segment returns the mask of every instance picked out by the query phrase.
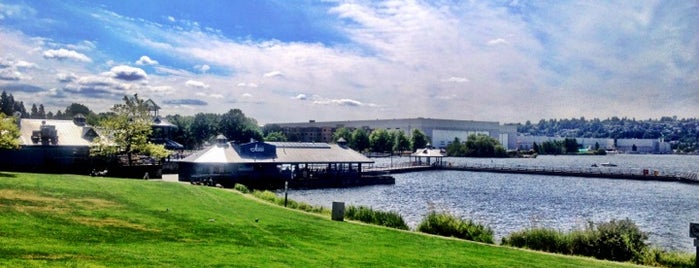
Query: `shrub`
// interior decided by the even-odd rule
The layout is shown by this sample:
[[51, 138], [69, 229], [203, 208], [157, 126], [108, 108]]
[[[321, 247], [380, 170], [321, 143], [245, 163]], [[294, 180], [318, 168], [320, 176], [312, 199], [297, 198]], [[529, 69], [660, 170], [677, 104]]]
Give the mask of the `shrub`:
[[234, 185], [234, 189], [242, 193], [246, 194], [250, 192], [250, 191], [246, 186], [242, 184], [237, 183]]
[[535, 228], [513, 233], [502, 239], [502, 244], [517, 247], [524, 247], [536, 250], [559, 253], [588, 256], [615, 261], [631, 261], [642, 262], [648, 249], [646, 242], [648, 236], [638, 228], [634, 222], [628, 219], [618, 221], [614, 220], [596, 224], [590, 221], [584, 230], [576, 230], [566, 233], [550, 229], [540, 228]]
[[535, 228], [513, 233], [502, 239], [502, 244], [517, 247], [527, 248], [549, 252], [567, 254], [571, 254], [572, 252], [571, 239], [567, 238], [566, 235], [559, 231], [545, 228]]
[[485, 243], [493, 243], [493, 233], [492, 229], [481, 224], [476, 223], [471, 220], [465, 221], [457, 218], [447, 213], [438, 213], [433, 211], [426, 216], [418, 226], [418, 231], [442, 236], [453, 237]]
[[407, 230], [409, 229], [403, 218], [397, 213], [392, 211], [388, 212], [378, 211], [372, 209], [364, 206], [354, 207], [356, 206], [349, 206], [345, 211], [345, 217], [351, 220], [357, 220], [362, 222], [384, 226], [398, 229]]
[[688, 253], [682, 252], [670, 252], [657, 248], [653, 248], [646, 251], [640, 263], [644, 265], [660, 266], [665, 267], [695, 267], [695, 254]]

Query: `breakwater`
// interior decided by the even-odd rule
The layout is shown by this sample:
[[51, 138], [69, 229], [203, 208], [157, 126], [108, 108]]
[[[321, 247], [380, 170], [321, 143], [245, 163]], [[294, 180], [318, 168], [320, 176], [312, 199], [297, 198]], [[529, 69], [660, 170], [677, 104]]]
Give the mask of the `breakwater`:
[[521, 165], [475, 164], [453, 164], [449, 162], [443, 165], [427, 165], [415, 163], [398, 163], [394, 165], [384, 166], [379, 166], [366, 169], [365, 172], [374, 174], [387, 173], [391, 174], [400, 173], [430, 170], [447, 170], [500, 173], [542, 175], [562, 176], [595, 178], [625, 179], [636, 180], [665, 181], [688, 183], [699, 183], [698, 172], [672, 172], [649, 169], [628, 168], [618, 167], [593, 166], [584, 168], [578, 167], [525, 166]]

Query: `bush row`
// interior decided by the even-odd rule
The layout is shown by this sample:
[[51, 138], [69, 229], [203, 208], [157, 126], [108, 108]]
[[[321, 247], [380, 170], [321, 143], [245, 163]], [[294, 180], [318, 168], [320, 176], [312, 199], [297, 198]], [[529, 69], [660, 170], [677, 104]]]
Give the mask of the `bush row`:
[[368, 207], [362, 206], [357, 207], [355, 206], [349, 206], [345, 211], [345, 217], [351, 220], [355, 220], [367, 223], [405, 230], [409, 229], [407, 225], [401, 215], [396, 212], [387, 212], [374, 210]]
[[470, 220], [465, 221], [447, 213], [431, 211], [418, 226], [418, 231], [442, 236], [453, 237], [485, 243], [494, 243], [493, 236], [493, 230], [488, 227]]
[[629, 219], [613, 220], [606, 222], [596, 223], [589, 221], [585, 227], [567, 232], [563, 232], [548, 228], [533, 228], [513, 233], [503, 238], [501, 244], [516, 247], [522, 247], [530, 249], [563, 254], [588, 256], [603, 259], [623, 262], [628, 261], [646, 265], [677, 267], [694, 267], [694, 260], [692, 254], [669, 252], [655, 248], [650, 248], [646, 242], [648, 235], [640, 230], [634, 222]]

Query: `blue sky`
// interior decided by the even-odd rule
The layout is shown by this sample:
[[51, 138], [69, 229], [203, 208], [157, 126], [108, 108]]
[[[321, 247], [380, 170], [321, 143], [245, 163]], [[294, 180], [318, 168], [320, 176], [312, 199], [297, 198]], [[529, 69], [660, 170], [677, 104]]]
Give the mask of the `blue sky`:
[[692, 1], [328, 1], [0, 1], [0, 89], [10, 92], [28, 108], [35, 102], [54, 112], [78, 101], [98, 112], [106, 111], [125, 95], [139, 94], [142, 98], [151, 98], [163, 107], [163, 114], [223, 113], [237, 107], [260, 123], [418, 117], [498, 121], [505, 123], [554, 118], [606, 118], [615, 116], [644, 119], [666, 116], [699, 117], [699, 2]]

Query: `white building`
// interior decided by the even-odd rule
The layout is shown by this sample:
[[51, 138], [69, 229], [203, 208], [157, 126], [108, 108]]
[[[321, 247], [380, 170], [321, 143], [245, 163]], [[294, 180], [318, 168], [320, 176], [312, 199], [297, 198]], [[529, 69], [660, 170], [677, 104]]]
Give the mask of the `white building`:
[[332, 142], [332, 133], [337, 129], [343, 127], [353, 129], [361, 128], [367, 130], [381, 129], [402, 131], [408, 135], [410, 135], [414, 129], [418, 129], [428, 136], [430, 142], [433, 147], [440, 148], [444, 148], [456, 138], [466, 141], [469, 134], [485, 134], [498, 140], [502, 145], [508, 149], [515, 149], [517, 145], [517, 129], [516, 125], [502, 125], [497, 122], [462, 120], [421, 118], [412, 118], [408, 119], [387, 119], [367, 120], [335, 121], [317, 122], [314, 120], [302, 123], [277, 123], [271, 124], [280, 126], [287, 137], [296, 137], [297, 140], [304, 142]]

